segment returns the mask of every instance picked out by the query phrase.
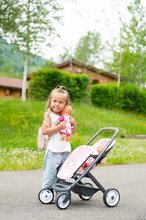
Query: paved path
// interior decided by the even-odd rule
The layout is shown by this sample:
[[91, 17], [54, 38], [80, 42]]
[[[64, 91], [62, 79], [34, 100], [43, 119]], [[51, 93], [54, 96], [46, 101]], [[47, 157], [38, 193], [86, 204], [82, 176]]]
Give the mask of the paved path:
[[131, 165], [99, 166], [92, 171], [92, 172], [105, 188], [115, 187], [120, 191], [121, 197], [120, 202], [117, 207], [109, 208], [104, 205], [101, 192], [96, 193], [90, 201], [82, 201], [76, 194], [72, 194], [72, 203], [66, 210], [62, 210], [58, 209], [56, 205], [43, 205], [38, 201], [37, 196], [38, 192], [40, 189], [42, 174], [42, 170], [31, 171], [11, 172], [0, 172], [0, 220], [82, 220], [129, 220], [146, 220], [146, 164], [137, 164], [135, 165]]

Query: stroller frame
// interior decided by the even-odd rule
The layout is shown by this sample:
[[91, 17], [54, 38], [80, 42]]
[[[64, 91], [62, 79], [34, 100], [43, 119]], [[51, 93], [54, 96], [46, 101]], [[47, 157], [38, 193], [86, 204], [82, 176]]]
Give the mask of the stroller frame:
[[[53, 190], [57, 192], [58, 196], [55, 203], [59, 209], [65, 209], [70, 205], [71, 201], [71, 191], [76, 194], [78, 194], [81, 199], [86, 201], [92, 198], [92, 197], [96, 192], [101, 191], [103, 194], [103, 203], [109, 207], [113, 207], [116, 206], [119, 202], [120, 198], [120, 194], [118, 190], [114, 188], [109, 189], [105, 189], [98, 180], [94, 177], [90, 171], [94, 166], [99, 164], [100, 162], [108, 153], [113, 147], [114, 146], [110, 147], [110, 146], [119, 132], [119, 129], [114, 127], [104, 127], [106, 128], [102, 128], [88, 141], [86, 145], [90, 145], [100, 134], [106, 131], [110, 131], [114, 132], [112, 136], [107, 143], [104, 148], [99, 155], [91, 155], [88, 157], [93, 157], [94, 161], [81, 173], [75, 172], [73, 176], [72, 175], [72, 179], [74, 179], [74, 182], [68, 182], [65, 180], [60, 180], [52, 186]], [[82, 180], [84, 178], [88, 178], [95, 184], [95, 188], [91, 183], [83, 183]], [[54, 192], [50, 191], [49, 189], [49, 194]], [[40, 198], [38, 199], [43, 203]], [[47, 204], [51, 203], [49, 201]], [[85, 162], [88, 158], [86, 158]]]

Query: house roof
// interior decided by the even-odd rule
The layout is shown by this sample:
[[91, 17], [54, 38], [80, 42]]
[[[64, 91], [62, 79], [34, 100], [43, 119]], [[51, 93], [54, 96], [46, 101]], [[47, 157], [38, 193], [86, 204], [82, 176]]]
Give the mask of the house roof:
[[57, 64], [54, 66], [52, 67], [59, 68], [65, 67], [71, 65], [76, 65], [80, 67], [87, 68], [85, 69], [90, 70], [96, 72], [100, 74], [101, 72], [101, 74], [109, 77], [115, 79], [119, 78], [118, 77], [117, 75], [103, 70], [101, 69], [99, 69], [90, 65], [87, 65], [78, 61], [74, 59], [70, 59], [72, 60], [67, 60], [59, 64]]
[[17, 78], [4, 77], [0, 77], [0, 87], [13, 88], [22, 89], [22, 80]]

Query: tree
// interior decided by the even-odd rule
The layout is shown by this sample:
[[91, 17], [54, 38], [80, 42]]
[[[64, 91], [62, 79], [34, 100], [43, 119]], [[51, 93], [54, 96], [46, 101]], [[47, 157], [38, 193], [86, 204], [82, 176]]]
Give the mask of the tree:
[[19, 13], [20, 13], [19, 0], [1, 0], [0, 9], [0, 35], [5, 34], [7, 36], [8, 33], [13, 32], [17, 29], [17, 25], [18, 25], [16, 20]]
[[99, 56], [102, 49], [101, 42], [100, 34], [98, 33], [94, 33], [89, 31], [85, 36], [81, 37], [75, 49], [74, 56], [75, 59], [82, 62], [86, 64], [95, 65], [99, 60]]
[[64, 50], [62, 54], [60, 54], [59, 59], [60, 63], [61, 62], [65, 60], [69, 60], [72, 59], [73, 56], [71, 50], [72, 52], [72, 50], [64, 47]]
[[129, 23], [124, 22], [123, 23], [121, 19], [122, 26], [120, 34], [120, 38], [118, 44], [119, 45], [112, 45], [113, 58], [113, 62], [107, 65], [109, 66], [112, 71], [116, 72], [121, 71], [122, 75], [128, 77], [131, 81], [131, 82], [135, 83], [141, 88], [144, 81], [145, 83], [146, 79], [146, 19], [145, 12], [140, 0], [134, 0], [134, 2], [129, 4], [128, 9], [129, 13], [131, 14], [131, 18]]
[[42, 68], [46, 68], [51, 67], [57, 63], [52, 59], [47, 61], [42, 65]]
[[146, 80], [145, 76], [146, 70], [146, 25], [146, 18], [144, 9], [141, 3], [141, 0], [135, 0], [133, 4], [132, 2], [128, 7], [128, 9], [132, 16], [131, 21], [129, 26], [127, 25], [124, 32], [126, 33], [125, 42], [129, 37], [129, 50], [132, 54], [133, 55], [133, 59], [130, 66], [133, 74], [131, 74], [132, 76], [136, 81], [139, 87], [141, 88], [142, 84], [143, 83], [141, 82]]
[[12, 44], [20, 51], [23, 53], [24, 59], [23, 83], [22, 90], [22, 100], [26, 100], [26, 87], [29, 58], [30, 54], [36, 54], [40, 53], [40, 50], [42, 43], [46, 45], [46, 48], [51, 45], [51, 37], [56, 36], [55, 26], [55, 22], [59, 22], [61, 18], [59, 15], [61, 8], [57, 1], [58, 0], [23, 0], [25, 1], [17, 0], [2, 0], [0, 5], [0, 33], [3, 39], [7, 40]]

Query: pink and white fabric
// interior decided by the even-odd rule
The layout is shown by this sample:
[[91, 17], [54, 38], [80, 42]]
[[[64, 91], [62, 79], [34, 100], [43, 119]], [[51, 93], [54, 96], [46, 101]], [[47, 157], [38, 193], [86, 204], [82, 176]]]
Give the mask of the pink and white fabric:
[[[80, 146], [73, 151], [64, 163], [60, 169], [57, 175], [58, 178], [66, 180], [67, 179], [71, 178], [75, 172], [82, 172], [86, 169], [82, 169], [82, 164], [84, 168], [85, 168], [89, 167], [94, 160], [92, 157], [89, 156], [94, 155], [98, 155], [98, 148], [102, 146], [104, 148], [110, 139], [101, 139], [92, 146], [84, 145]], [[112, 148], [115, 143], [115, 141], [113, 141], [107, 149]], [[84, 166], [84, 162], [86, 162], [86, 166]]]

